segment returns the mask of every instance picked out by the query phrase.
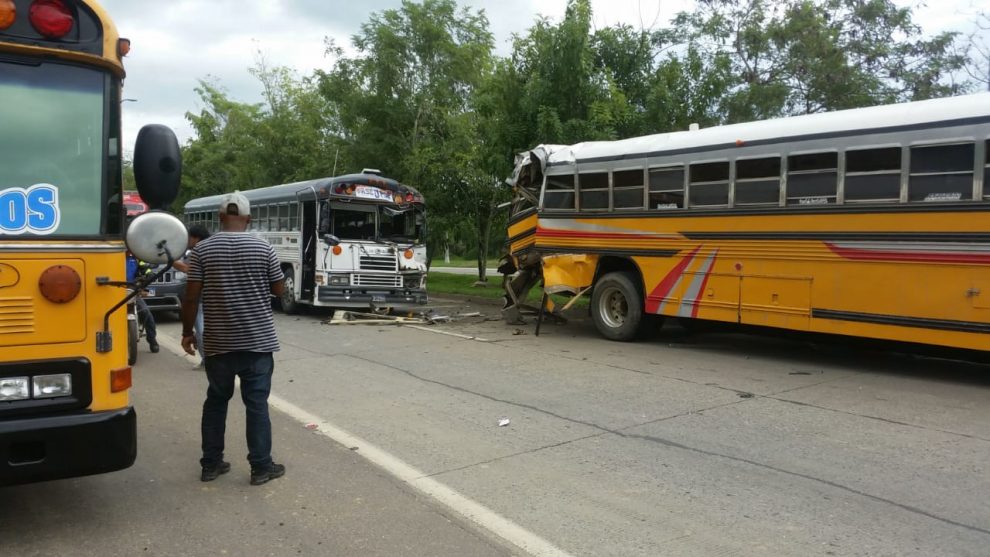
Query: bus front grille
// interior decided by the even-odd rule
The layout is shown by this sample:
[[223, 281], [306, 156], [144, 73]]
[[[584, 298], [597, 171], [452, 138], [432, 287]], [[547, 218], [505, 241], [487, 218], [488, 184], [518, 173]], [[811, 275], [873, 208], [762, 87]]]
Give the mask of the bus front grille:
[[397, 272], [397, 257], [393, 254], [361, 254], [359, 262], [360, 270], [386, 271]]
[[0, 299], [0, 334], [21, 334], [34, 332], [34, 313], [33, 302], [30, 297], [5, 297]]
[[402, 287], [402, 277], [397, 275], [381, 275], [359, 274], [354, 274], [352, 284], [355, 286], [377, 286], [397, 288]]

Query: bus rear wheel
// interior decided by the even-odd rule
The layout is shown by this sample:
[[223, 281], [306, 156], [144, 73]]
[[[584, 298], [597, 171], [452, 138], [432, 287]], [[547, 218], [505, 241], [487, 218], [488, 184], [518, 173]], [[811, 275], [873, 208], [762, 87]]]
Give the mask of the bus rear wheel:
[[296, 314], [300, 309], [299, 304], [295, 297], [294, 286], [294, 281], [293, 270], [288, 267], [283, 269], [284, 277], [284, 289], [282, 294], [279, 299], [280, 306], [283, 312], [287, 314]]
[[603, 275], [595, 284], [591, 304], [591, 315], [598, 331], [607, 339], [619, 341], [632, 341], [659, 328], [655, 316], [644, 314], [644, 302], [631, 274], [624, 272], [614, 272]]

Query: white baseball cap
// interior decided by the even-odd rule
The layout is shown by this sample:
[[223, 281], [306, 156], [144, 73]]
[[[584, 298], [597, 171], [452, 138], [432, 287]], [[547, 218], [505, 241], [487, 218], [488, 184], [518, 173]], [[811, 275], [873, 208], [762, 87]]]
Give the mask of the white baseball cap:
[[230, 205], [235, 205], [237, 208], [237, 215], [250, 215], [250, 204], [247, 198], [238, 191], [237, 191], [223, 195], [221, 201], [219, 210], [220, 214], [226, 214]]

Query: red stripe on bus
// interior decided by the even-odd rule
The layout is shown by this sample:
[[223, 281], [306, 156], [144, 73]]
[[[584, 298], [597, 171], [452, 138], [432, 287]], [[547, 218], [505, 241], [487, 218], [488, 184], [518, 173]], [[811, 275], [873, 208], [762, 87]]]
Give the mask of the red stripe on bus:
[[990, 264], [990, 254], [954, 253], [920, 252], [908, 252], [841, 247], [830, 243], [825, 243], [833, 252], [842, 257], [855, 260], [888, 261], [917, 262], [966, 263]]
[[623, 233], [599, 232], [589, 232], [566, 230], [560, 230], [541, 228], [537, 228], [537, 235], [549, 237], [567, 237], [597, 239], [658, 239], [664, 237], [656, 235]]
[[646, 307], [647, 313], [656, 313], [659, 309], [661, 299], [666, 297], [678, 279], [694, 258], [702, 246], [698, 246], [681, 260], [664, 278], [652, 292], [648, 297]]

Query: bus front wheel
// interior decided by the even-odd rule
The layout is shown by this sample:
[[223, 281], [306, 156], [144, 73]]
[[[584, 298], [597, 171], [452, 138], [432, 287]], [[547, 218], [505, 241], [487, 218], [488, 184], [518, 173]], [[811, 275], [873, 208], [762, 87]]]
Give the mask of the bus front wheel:
[[294, 280], [294, 274], [292, 269], [288, 267], [283, 269], [284, 277], [284, 290], [279, 300], [282, 311], [287, 314], [296, 314], [299, 310], [299, 304], [295, 297]]
[[649, 329], [656, 328], [652, 316], [644, 315], [644, 302], [631, 274], [623, 272], [611, 272], [601, 277], [594, 286], [591, 305], [592, 318], [599, 332], [608, 339], [619, 341], [630, 341], [640, 337]]

